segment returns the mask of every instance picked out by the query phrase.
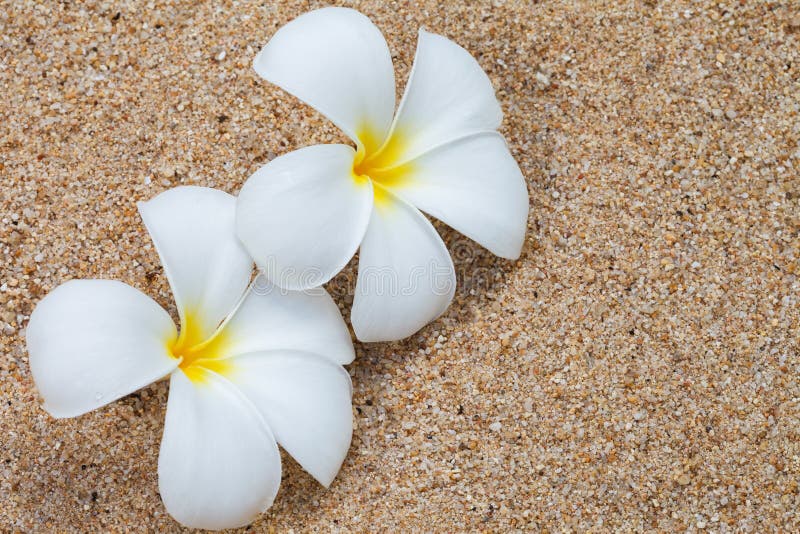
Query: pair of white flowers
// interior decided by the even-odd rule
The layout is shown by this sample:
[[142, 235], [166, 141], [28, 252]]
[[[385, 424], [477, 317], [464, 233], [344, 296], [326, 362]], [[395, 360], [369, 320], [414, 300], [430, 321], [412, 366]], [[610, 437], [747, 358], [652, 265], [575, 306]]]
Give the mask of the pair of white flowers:
[[[281, 479], [279, 444], [321, 483], [329, 486], [346, 456], [352, 435], [351, 383], [343, 366], [355, 358], [351, 338], [334, 302], [320, 286], [342, 269], [360, 246], [359, 271], [351, 319], [357, 337], [364, 341], [395, 340], [412, 334], [446, 310], [455, 290], [455, 272], [445, 245], [420, 208], [505, 258], [516, 258], [520, 252], [527, 222], [528, 200], [524, 179], [497, 130], [502, 115], [488, 78], [468, 52], [441, 36], [422, 31], [406, 92], [395, 115], [394, 78], [389, 50], [381, 33], [366, 17], [351, 9], [327, 8], [302, 15], [279, 30], [254, 61], [257, 73], [310, 104], [338, 125], [357, 145], [311, 146], [274, 159], [251, 176], [237, 198], [210, 188], [178, 187], [138, 206], [160, 257], [180, 315], [180, 330], [156, 302], [126, 284], [104, 280], [70, 281], [55, 289], [35, 308], [26, 331], [31, 369], [48, 411], [56, 417], [76, 417], [169, 375], [170, 392], [158, 467], [160, 492], [169, 513], [186, 526], [217, 529], [245, 525], [273, 503]], [[270, 283], [252, 286], [253, 258]]]

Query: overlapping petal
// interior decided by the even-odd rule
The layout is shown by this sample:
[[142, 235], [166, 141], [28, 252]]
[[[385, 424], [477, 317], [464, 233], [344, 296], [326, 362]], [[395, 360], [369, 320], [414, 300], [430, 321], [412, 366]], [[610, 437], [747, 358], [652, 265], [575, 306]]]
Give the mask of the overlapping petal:
[[416, 55], [407, 86], [395, 118], [389, 143], [380, 158], [397, 164], [405, 162], [444, 143], [478, 132], [497, 130], [502, 120], [502, 113], [490, 80], [477, 61], [463, 48], [446, 38], [420, 29]]
[[402, 339], [412, 334], [445, 311], [453, 297], [456, 283], [454, 268], [449, 254], [439, 235], [422, 213], [388, 191], [381, 191], [360, 249], [358, 275], [351, 319], [357, 337], [363, 341], [386, 341]]
[[279, 29], [255, 59], [254, 68], [259, 75], [306, 102], [326, 116], [353, 140], [364, 145], [367, 151], [375, 150], [383, 140], [391, 124], [395, 103], [395, 82], [390, 52], [382, 34], [369, 19], [357, 11], [346, 8], [330, 7], [309, 12], [298, 17]]
[[274, 433], [279, 444], [307, 471], [327, 488], [337, 474], [349, 448], [352, 432], [351, 388], [349, 375], [342, 367], [319, 355], [306, 352], [279, 350], [263, 352], [257, 352], [235, 357], [231, 362], [232, 370], [228, 377], [256, 407]]
[[181, 346], [190, 346], [208, 338], [241, 298], [250, 280], [252, 272], [252, 260], [235, 236], [235, 198], [223, 191], [202, 187], [184, 186], [168, 190], [149, 201], [138, 203], [139, 211], [157, 249], [175, 298], [181, 321]]
[[300, 290], [318, 286], [328, 281], [345, 266], [357, 249], [368, 223], [372, 206], [372, 190], [370, 182], [356, 180], [351, 173], [355, 151], [346, 145], [319, 145], [304, 148], [274, 159], [250, 177], [243, 187], [238, 198], [236, 221], [238, 236], [269, 280], [284, 288]]
[[520, 255], [526, 230], [529, 205], [526, 183], [502, 136], [492, 131], [465, 137], [445, 144], [417, 158], [409, 165], [409, 176], [394, 188], [405, 199], [415, 206], [452, 227], [502, 258], [515, 259]]
[[47, 411], [56, 417], [74, 417], [93, 410], [147, 385], [168, 374], [177, 367], [178, 361], [170, 356], [168, 348], [176, 336], [176, 329], [169, 315], [149, 297], [126, 284], [107, 280], [75, 280], [61, 285], [46, 296], [35, 308], [26, 330], [27, 344], [31, 370]]
[[254, 352], [280, 350], [304, 351], [318, 354], [338, 364], [348, 364], [354, 360], [354, 351], [349, 332], [336, 304], [324, 289], [317, 288], [303, 292], [283, 290], [259, 279], [231, 318], [224, 326], [207, 351], [217, 353], [218, 357], [225, 358]]
[[[299, 292], [284, 290], [258, 279], [230, 318], [210, 341], [202, 346], [195, 365], [206, 366], [198, 371], [215, 377], [218, 372], [256, 407], [280, 443], [305, 469], [326, 486], [333, 480], [347, 452], [352, 434], [351, 389], [349, 376], [339, 364], [352, 362], [354, 354], [349, 332], [334, 302], [322, 288]], [[189, 376], [200, 382], [206, 381], [193, 370]]]
[[186, 526], [207, 529], [233, 528], [246, 525], [271, 505], [277, 493], [281, 478], [280, 455], [273, 435], [261, 416], [252, 404], [243, 397], [239, 391], [223, 378], [210, 371], [200, 386], [191, 382], [182, 371], [177, 371], [171, 378], [169, 399], [158, 465], [159, 489], [166, 508], [172, 516]]

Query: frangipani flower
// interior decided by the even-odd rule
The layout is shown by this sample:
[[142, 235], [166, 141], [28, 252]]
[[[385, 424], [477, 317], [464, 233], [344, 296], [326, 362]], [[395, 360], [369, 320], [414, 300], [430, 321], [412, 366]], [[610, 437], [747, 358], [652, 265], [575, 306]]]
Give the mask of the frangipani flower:
[[488, 77], [467, 51], [444, 37], [421, 30], [413, 68], [405, 92], [394, 118], [395, 86], [391, 56], [382, 34], [364, 15], [347, 8], [325, 8], [302, 15], [278, 30], [254, 61], [255, 72], [319, 110], [353, 140], [357, 148], [338, 144], [307, 147], [274, 159], [251, 176], [239, 194], [237, 209], [237, 234], [271, 282], [293, 289], [305, 289], [326, 282], [345, 266], [360, 245], [359, 270], [351, 318], [357, 337], [365, 341], [397, 340], [410, 335], [441, 314], [450, 304], [455, 288], [455, 272], [447, 248], [421, 210], [437, 218], [502, 257], [514, 259], [520, 255], [527, 223], [528, 199], [525, 181], [502, 136], [496, 132], [503, 116]]
[[146, 295], [123, 283], [105, 280], [74, 280], [57, 287], [36, 306], [26, 330], [31, 370], [47, 409], [54, 417], [73, 417], [89, 412], [166, 376], [170, 376], [170, 390], [158, 467], [159, 489], [168, 512], [183, 525], [214, 529], [245, 525], [273, 503], [282, 477], [278, 443], [323, 485], [328, 486], [337, 473], [349, 447], [352, 432], [351, 387], [349, 376], [342, 366], [354, 358], [351, 339], [336, 305], [325, 291], [282, 292], [273, 287], [248, 289], [253, 263], [234, 235], [235, 198], [219, 190], [180, 186], [139, 205], [140, 212], [159, 253], [180, 314], [180, 334], [168, 313]]

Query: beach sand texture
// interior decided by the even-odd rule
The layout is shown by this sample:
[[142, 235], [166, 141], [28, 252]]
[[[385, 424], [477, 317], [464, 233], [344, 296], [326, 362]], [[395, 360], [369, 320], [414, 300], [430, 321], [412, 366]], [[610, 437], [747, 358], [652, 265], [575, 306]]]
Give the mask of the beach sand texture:
[[[526, 244], [519, 261], [505, 261], [437, 222], [452, 253], [460, 281], [455, 300], [442, 317], [402, 343], [356, 344], [357, 360], [352, 364], [354, 428], [352, 447], [337, 479], [326, 491], [284, 453], [284, 479], [274, 506], [252, 524], [252, 532], [662, 531], [769, 532], [800, 531], [800, 386], [800, 3], [785, 1], [559, 1], [521, 2], [353, 2], [384, 32], [395, 61], [400, 95], [412, 63], [419, 26], [447, 36], [472, 52], [491, 78], [506, 116], [501, 129], [528, 182], [531, 209]], [[248, 176], [268, 160], [305, 145], [349, 141], [314, 110], [256, 76], [251, 67], [254, 56], [280, 26], [321, 2], [68, 2], [15, 0], [0, 8], [0, 483], [0, 530], [14, 532], [180, 531], [160, 502], [156, 466], [169, 386], [159, 383], [78, 419], [54, 420], [40, 406], [28, 365], [23, 333], [34, 305], [55, 286], [74, 278], [111, 278], [131, 284], [176, 313], [159, 260], [134, 204], [180, 184], [204, 185], [236, 193]], [[357, 267], [355, 260], [328, 287], [348, 317]]]

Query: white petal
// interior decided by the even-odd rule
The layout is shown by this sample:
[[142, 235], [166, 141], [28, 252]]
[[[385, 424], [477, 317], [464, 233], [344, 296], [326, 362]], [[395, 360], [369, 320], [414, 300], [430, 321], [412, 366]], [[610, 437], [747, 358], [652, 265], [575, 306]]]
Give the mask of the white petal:
[[[149, 201], [138, 203], [139, 211], [157, 249], [174, 294], [181, 320], [181, 336], [189, 335], [192, 339], [182, 342], [185, 347], [207, 339], [242, 297], [252, 275], [252, 260], [236, 238], [234, 222], [235, 198], [223, 191], [202, 187], [184, 186], [168, 190]], [[187, 328], [187, 317], [191, 322], [191, 328]]]
[[158, 465], [159, 489], [167, 511], [183, 525], [195, 528], [213, 529], [232, 528], [246, 525], [272, 504], [279, 488], [281, 477], [280, 455], [273, 435], [253, 405], [231, 384], [216, 374], [208, 372], [203, 383], [192, 383], [183, 372], [177, 371], [172, 376], [166, 417]]
[[327, 488], [338, 472], [350, 445], [352, 430], [351, 388], [349, 375], [343, 368], [323, 357], [311, 353], [292, 351], [273, 351], [255, 353], [234, 358], [233, 371], [227, 376], [258, 409], [272, 430], [279, 444], [297, 460], [300, 465]]
[[519, 258], [527, 226], [529, 203], [526, 182], [501, 135], [491, 132], [466, 137], [439, 147], [410, 162], [408, 179], [400, 181], [396, 190], [406, 200], [484, 246], [498, 256], [510, 259]]
[[390, 126], [395, 104], [394, 74], [389, 49], [381, 33], [368, 18], [354, 10], [345, 8], [325, 8], [303, 14], [279, 29], [254, 60], [254, 68], [259, 75], [304, 101], [326, 116], [355, 141], [364, 141], [371, 152], [381, 143]]
[[236, 226], [239, 237], [267, 278], [275, 284], [288, 289], [307, 289], [327, 282], [346, 265], [357, 249], [368, 223], [372, 206], [372, 190], [369, 180], [357, 180], [352, 173], [354, 150], [346, 145], [318, 145], [300, 149], [277, 158], [261, 168], [247, 180], [238, 197]]
[[74, 280], [57, 287], [40, 302], [32, 313], [26, 332], [31, 372], [44, 402], [45, 409], [56, 417], [72, 417], [91, 411], [147, 385], [168, 374], [177, 367], [178, 361], [170, 356], [168, 348], [176, 338], [176, 329], [169, 315], [151, 299], [137, 290], [120, 282], [104, 280]]
[[351, 319], [357, 338], [363, 341], [388, 341], [401, 339], [411, 335], [445, 311], [453, 297], [456, 283], [454, 268], [449, 254], [439, 235], [428, 220], [416, 209], [385, 190], [380, 194], [359, 253], [359, 268]]
[[397, 143], [391, 151], [396, 164], [405, 161], [441, 144], [476, 132], [497, 129], [502, 121], [502, 112], [496, 98], [491, 82], [476, 60], [463, 48], [446, 38], [420, 29], [415, 61], [392, 130]]
[[347, 364], [354, 360], [354, 351], [349, 331], [335, 303], [324, 289], [316, 288], [302, 292], [283, 290], [259, 278], [240, 306], [212, 343], [217, 345], [206, 350], [217, 353], [217, 357], [224, 358], [260, 351], [281, 350], [307, 351], [321, 355], [336, 363]]

